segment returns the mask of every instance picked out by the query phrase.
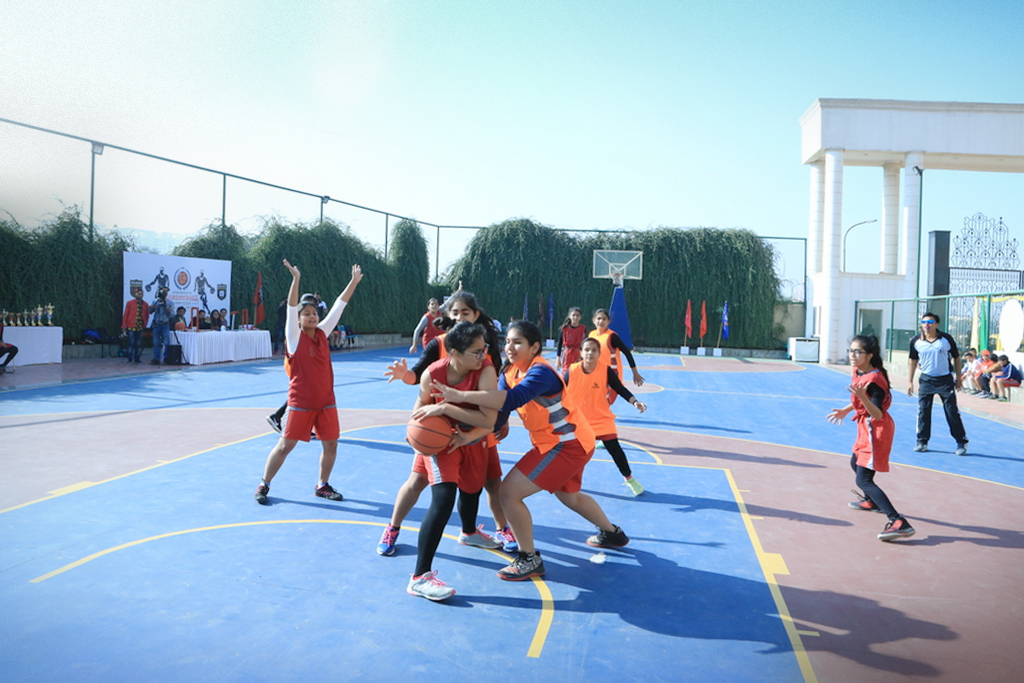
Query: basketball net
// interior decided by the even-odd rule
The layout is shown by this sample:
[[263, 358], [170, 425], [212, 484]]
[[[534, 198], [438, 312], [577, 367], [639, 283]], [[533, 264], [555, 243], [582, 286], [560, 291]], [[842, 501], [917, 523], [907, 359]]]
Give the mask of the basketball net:
[[620, 271], [615, 271], [611, 273], [611, 278], [615, 287], [622, 287], [624, 279], [624, 273]]

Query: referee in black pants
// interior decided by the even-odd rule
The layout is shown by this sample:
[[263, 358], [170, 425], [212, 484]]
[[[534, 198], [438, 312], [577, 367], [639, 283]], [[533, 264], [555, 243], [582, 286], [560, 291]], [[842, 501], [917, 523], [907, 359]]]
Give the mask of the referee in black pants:
[[913, 396], [915, 387], [915, 375], [919, 365], [921, 372], [918, 387], [917, 445], [913, 449], [917, 452], [927, 452], [931, 429], [931, 419], [933, 400], [936, 393], [941, 398], [946, 419], [952, 436], [957, 444], [956, 455], [966, 455], [968, 441], [957, 405], [956, 392], [962, 385], [961, 360], [955, 340], [949, 335], [937, 329], [941, 318], [937, 315], [928, 311], [920, 320], [922, 333], [911, 338], [909, 356], [909, 378], [908, 396]]

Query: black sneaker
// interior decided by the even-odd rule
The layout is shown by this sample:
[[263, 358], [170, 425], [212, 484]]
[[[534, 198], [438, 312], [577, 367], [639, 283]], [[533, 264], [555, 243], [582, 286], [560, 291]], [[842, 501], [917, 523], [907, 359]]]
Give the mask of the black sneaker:
[[281, 420], [276, 413], [269, 415], [266, 419], [269, 424], [276, 433], [283, 434]]
[[526, 580], [533, 577], [544, 576], [545, 570], [540, 552], [528, 553], [519, 551], [515, 560], [508, 566], [498, 571], [499, 578], [510, 581], [519, 581]]
[[915, 534], [915, 531], [906, 519], [901, 516], [895, 520], [887, 523], [882, 533], [878, 534], [879, 540], [888, 541], [903, 537], [909, 537]]
[[875, 512], [881, 512], [878, 506], [872, 501], [868, 499], [854, 490], [853, 493], [857, 496], [859, 500], [850, 502], [849, 507], [856, 510]]
[[328, 483], [315, 487], [315, 496], [325, 498], [334, 501], [343, 501], [343, 495], [332, 488]]
[[254, 495], [256, 502], [262, 505], [268, 505], [269, 503], [268, 499], [269, 485], [261, 482]]
[[629, 539], [619, 526], [615, 526], [614, 531], [610, 532], [599, 530], [597, 534], [586, 539], [587, 544], [594, 547], [609, 548], [621, 547], [625, 546], [629, 543]]

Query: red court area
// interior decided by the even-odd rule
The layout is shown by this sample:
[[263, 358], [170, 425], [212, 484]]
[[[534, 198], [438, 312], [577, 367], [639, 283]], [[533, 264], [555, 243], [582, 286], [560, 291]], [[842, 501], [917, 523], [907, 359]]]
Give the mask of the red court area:
[[[549, 573], [537, 586], [510, 585], [493, 577], [506, 558], [457, 545], [454, 518], [438, 555], [443, 574], [459, 587], [451, 605], [430, 603], [404, 594], [426, 497], [420, 499], [393, 558], [379, 558], [373, 548], [412, 456], [403, 439], [414, 390], [380, 379], [391, 352], [356, 352], [335, 358], [336, 391], [343, 430], [333, 483], [347, 498], [335, 504], [311, 496], [318, 445], [301, 445], [282, 470], [269, 508], [254, 504], [251, 492], [274, 440], [264, 418], [284, 397], [280, 363], [226, 365], [168, 372], [123, 373], [67, 363], [68, 382], [52, 367], [34, 387], [31, 369], [18, 369], [16, 385], [0, 391], [0, 420], [5, 476], [0, 482], [0, 603], [4, 608], [0, 680], [114, 680], [131, 680], [141, 670], [149, 680], [259, 680], [261, 675], [315, 677], [324, 664], [337, 680], [453, 680], [662, 681], [1015, 682], [1024, 680], [1024, 503], [1023, 408], [962, 400], [972, 453], [958, 459], [942, 441], [942, 412], [936, 409], [933, 451], [912, 453], [916, 400], [895, 389], [892, 412], [898, 426], [892, 469], [878, 481], [918, 531], [912, 538], [879, 542], [884, 516], [850, 509], [852, 426], [831, 427], [823, 416], [848, 398], [846, 369], [744, 359], [637, 355], [647, 413], [616, 402], [620, 438], [645, 494], [633, 498], [604, 449], [598, 449], [584, 475], [584, 487], [634, 539], [624, 551], [592, 554], [583, 542], [587, 525], [546, 496], [531, 501]], [[500, 451], [505, 472], [528, 446], [516, 421]], [[442, 639], [411, 636], [412, 623], [442, 628]], [[146, 659], [133, 665], [125, 647]]]

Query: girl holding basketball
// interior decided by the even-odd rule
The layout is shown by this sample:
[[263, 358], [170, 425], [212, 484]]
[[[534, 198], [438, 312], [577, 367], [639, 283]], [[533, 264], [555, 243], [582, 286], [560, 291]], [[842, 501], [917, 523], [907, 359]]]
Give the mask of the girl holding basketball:
[[637, 399], [622, 385], [614, 371], [600, 360], [601, 344], [597, 339], [588, 338], [582, 342], [582, 360], [565, 370], [563, 377], [575, 405], [581, 410], [594, 431], [597, 439], [602, 442], [634, 495], [639, 497], [645, 489], [633, 476], [626, 456], [618, 441], [614, 415], [607, 400], [609, 389], [624, 398], [642, 414], [646, 409], [646, 405]]
[[[479, 325], [466, 321], [458, 324], [445, 335], [446, 357], [430, 365], [422, 377], [419, 394], [413, 412], [413, 420], [434, 416], [447, 417], [461, 428], [451, 439], [451, 447], [432, 456], [416, 453], [414, 470], [426, 477], [431, 487], [431, 504], [424, 518], [419, 532], [416, 568], [406, 592], [436, 601], [443, 600], [454, 594], [455, 590], [437, 578], [437, 572], [431, 570], [432, 562], [445, 527], [453, 510], [458, 489], [460, 518], [475, 520], [479, 496], [484, 484], [485, 465], [488, 455], [486, 437], [490, 435], [497, 413], [495, 409], [449, 403], [439, 404], [432, 394], [432, 386], [437, 385], [468, 391], [493, 390], [497, 385], [496, 371], [486, 353], [485, 330]], [[478, 529], [465, 527], [465, 521], [460, 539], [480, 533]]]
[[316, 298], [306, 294], [299, 300], [300, 271], [285, 259], [283, 263], [293, 276], [288, 298], [288, 317], [286, 323], [286, 362], [289, 368], [288, 417], [282, 436], [267, 458], [263, 478], [255, 493], [256, 502], [267, 506], [270, 483], [299, 440], [308, 442], [313, 430], [322, 444], [319, 482], [315, 489], [315, 496], [337, 501], [342, 500], [342, 495], [331, 487], [328, 480], [336, 459], [337, 441], [340, 433], [333, 386], [333, 371], [327, 335], [337, 324], [343, 311], [363, 276], [360, 265], [352, 265], [350, 280], [323, 321], [319, 320]]
[[598, 533], [586, 540], [589, 545], [597, 547], [623, 547], [630, 541], [621, 528], [612, 524], [596, 501], [581, 491], [582, 473], [594, 450], [594, 434], [586, 419], [573, 403], [560, 376], [542, 356], [541, 332], [536, 325], [527, 321], [515, 321], [508, 327], [505, 349], [508, 360], [499, 379], [498, 390], [466, 392], [437, 382], [432, 383], [433, 391], [447, 402], [458, 404], [467, 403], [500, 411], [499, 422], [512, 410], [517, 410], [530, 435], [533, 448], [523, 456], [502, 482], [500, 493], [503, 508], [519, 541], [518, 557], [511, 564], [497, 573], [504, 580], [524, 580], [546, 573], [542, 559], [534, 544], [532, 516], [525, 502], [526, 498], [542, 490], [552, 493], [565, 505], [598, 527]]
[[915, 531], [904, 517], [898, 513], [886, 495], [874, 481], [875, 472], [889, 472], [889, 458], [895, 430], [895, 425], [888, 411], [891, 403], [891, 392], [887, 373], [883, 365], [879, 343], [874, 335], [859, 335], [854, 338], [848, 351], [850, 362], [853, 367], [853, 378], [849, 387], [851, 402], [843, 408], [832, 410], [827, 417], [829, 423], [838, 424], [852, 411], [857, 425], [857, 435], [850, 464], [856, 475], [856, 483], [864, 495], [848, 505], [855, 510], [881, 512], [890, 520], [878, 538], [885, 541], [914, 535]]
[[580, 359], [581, 344], [587, 336], [586, 327], [580, 324], [582, 317], [582, 310], [577, 307], [571, 307], [565, 320], [561, 326], [556, 350], [557, 368], [563, 372]]
[[[636, 386], [643, 386], [644, 378], [638, 373], [631, 351], [617, 334], [609, 328], [610, 316], [606, 309], [600, 308], [595, 310], [593, 316], [594, 330], [589, 333], [589, 337], [596, 339], [601, 343], [601, 359], [611, 367], [621, 381], [623, 377], [622, 362], [620, 352], [625, 355], [628, 363], [632, 371], [633, 381]], [[609, 391], [607, 400], [609, 404], [613, 403], [617, 395], [614, 391]]]
[[[496, 524], [495, 541], [483, 531], [460, 535], [460, 543], [487, 548], [502, 547], [508, 552], [515, 552], [518, 548], [515, 536], [502, 509], [498, 492], [502, 474], [497, 445], [498, 437], [488, 437], [488, 454], [484, 465], [489, 507]], [[446, 303], [450, 325], [465, 321], [480, 324], [484, 331], [488, 356], [494, 368], [501, 366], [500, 348], [496, 331], [489, 316], [480, 308], [472, 292], [462, 291], [461, 287]], [[389, 556], [393, 554], [402, 522], [412, 509], [428, 483], [426, 475], [414, 468], [396, 496], [392, 517], [377, 546], [378, 554]], [[421, 356], [411, 370], [404, 359], [393, 362], [384, 373], [389, 383], [397, 379], [411, 385], [421, 381], [424, 371], [433, 363], [448, 355], [445, 346], [446, 335], [441, 335], [427, 344]], [[463, 527], [467, 529], [476, 527], [476, 507], [472, 506], [474, 512], [473, 519], [463, 519]]]

